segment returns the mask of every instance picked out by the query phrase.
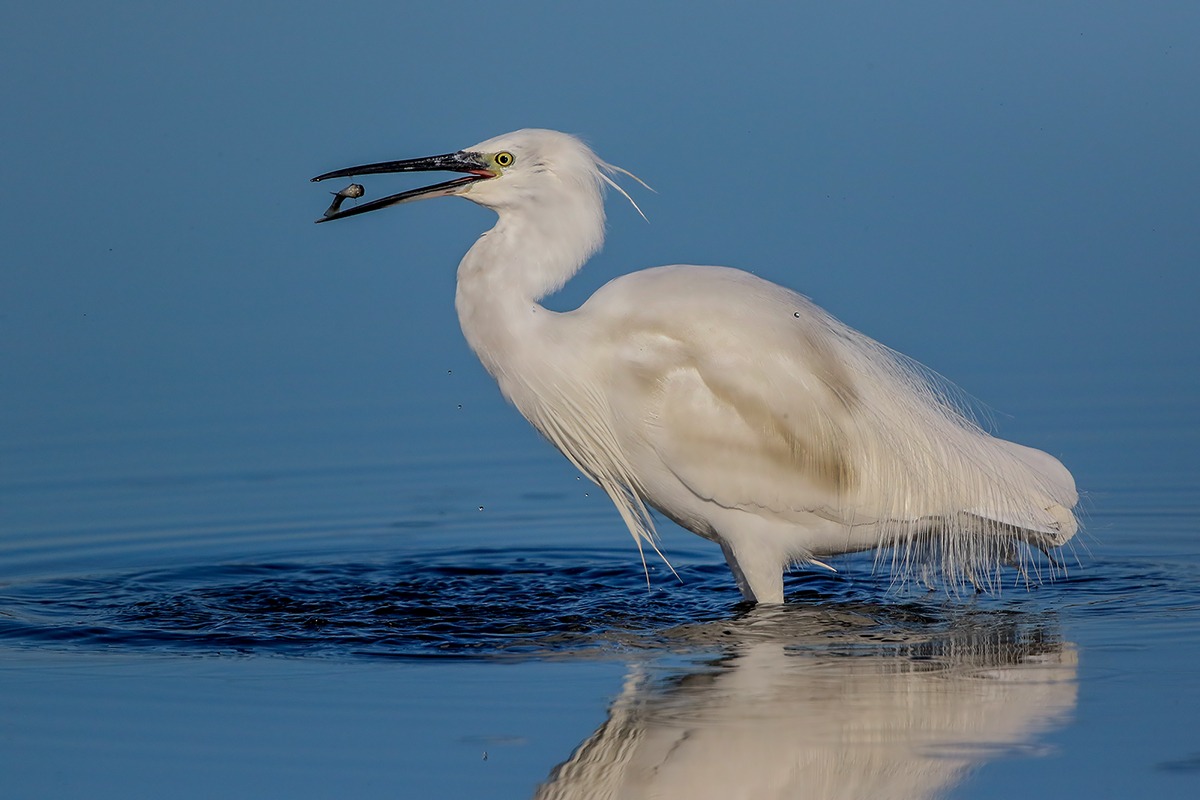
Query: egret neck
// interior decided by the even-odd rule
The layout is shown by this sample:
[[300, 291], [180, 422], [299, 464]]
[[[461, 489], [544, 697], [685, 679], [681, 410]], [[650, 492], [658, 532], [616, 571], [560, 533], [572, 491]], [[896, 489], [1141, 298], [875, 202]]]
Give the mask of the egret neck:
[[512, 376], [505, 366], [512, 354], [545, 340], [529, 333], [531, 328], [545, 325], [549, 315], [558, 316], [537, 302], [562, 287], [603, 244], [605, 219], [600, 186], [594, 184], [582, 193], [578, 184], [561, 192], [519, 196], [504, 203], [485, 203], [500, 215], [496, 225], [480, 237], [461, 261], [457, 273], [456, 307], [463, 335], [489, 373], [499, 380], [511, 399], [506, 383]]

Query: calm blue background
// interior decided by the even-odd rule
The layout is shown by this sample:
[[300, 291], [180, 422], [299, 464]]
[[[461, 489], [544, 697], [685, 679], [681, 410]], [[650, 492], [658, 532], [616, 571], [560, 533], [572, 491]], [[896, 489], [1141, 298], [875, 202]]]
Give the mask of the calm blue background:
[[[1171, 392], [1196, 385], [1200, 192], [1199, 8], [1195, 3], [778, 4], [766, 9], [719, 4], [353, 3], [166, 4], [21, 3], [4, 11], [0, 71], [4, 129], [0, 359], [5, 438], [156, 418], [189, 419], [304, 409], [393, 406], [418, 426], [440, 397], [498, 398], [460, 339], [452, 309], [454, 266], [491, 215], [462, 201], [433, 202], [317, 227], [330, 187], [306, 183], [317, 172], [357, 163], [450, 151], [518, 127], [552, 127], [584, 135], [603, 157], [640, 175], [658, 192], [629, 187], [651, 220], [648, 226], [618, 197], [611, 204], [608, 248], [552, 305], [569, 307], [613, 275], [641, 267], [679, 262], [733, 264], [798, 289], [872, 336], [929, 364], [1002, 413], [1023, 397], [1084, 379], [1096, 393]], [[408, 186], [398, 177], [366, 181], [372, 198]], [[1037, 370], [1043, 382], [1014, 386], [1006, 377], [1013, 367]], [[397, 401], [417, 387], [428, 399]]]

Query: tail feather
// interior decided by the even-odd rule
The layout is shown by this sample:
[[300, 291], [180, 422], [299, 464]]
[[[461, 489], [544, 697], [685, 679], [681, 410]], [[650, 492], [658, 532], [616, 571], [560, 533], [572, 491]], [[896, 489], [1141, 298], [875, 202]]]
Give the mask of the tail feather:
[[1073, 476], [1058, 459], [1040, 450], [1002, 440], [996, 440], [1010, 455], [1015, 457], [1036, 475], [1037, 496], [1030, 499], [1029, 505], [1021, 510], [1007, 509], [1000, 511], [984, 508], [969, 509], [968, 513], [1012, 527], [1029, 534], [1026, 540], [1038, 546], [1058, 547], [1070, 540], [1078, 531], [1078, 522], [1073, 510], [1078, 501], [1078, 495]]

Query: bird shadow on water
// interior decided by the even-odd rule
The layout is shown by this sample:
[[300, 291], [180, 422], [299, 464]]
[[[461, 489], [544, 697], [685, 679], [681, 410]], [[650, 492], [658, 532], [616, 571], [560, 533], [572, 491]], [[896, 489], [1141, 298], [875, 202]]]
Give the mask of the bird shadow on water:
[[1039, 735], [1065, 723], [1077, 704], [1076, 648], [1063, 640], [1052, 614], [977, 611], [939, 619], [916, 609], [887, 610], [869, 603], [835, 603], [754, 609], [726, 621], [677, 626], [666, 635], [677, 644], [720, 644], [720, 651], [687, 669], [654, 661], [633, 661], [622, 690], [608, 709], [607, 719], [552, 771], [535, 796], [541, 800], [595, 797], [723, 798], [728, 797], [881, 798], [929, 798], [943, 795], [985, 762], [1004, 757], [1041, 755], [1051, 751], [1037, 742]]

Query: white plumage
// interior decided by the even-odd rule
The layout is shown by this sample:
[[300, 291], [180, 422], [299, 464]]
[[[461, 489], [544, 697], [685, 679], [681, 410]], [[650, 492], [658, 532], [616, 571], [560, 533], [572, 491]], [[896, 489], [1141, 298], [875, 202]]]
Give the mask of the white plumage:
[[782, 571], [790, 564], [819, 563], [829, 555], [889, 547], [891, 565], [900, 575], [993, 587], [1005, 563], [1026, 574], [1027, 544], [1042, 550], [1062, 545], [1076, 533], [1074, 480], [1057, 460], [1042, 452], [991, 437], [962, 414], [947, 387], [926, 369], [835, 320], [801, 295], [736, 269], [706, 266], [666, 266], [623, 275], [607, 284], [576, 310], [558, 314], [537, 301], [561, 287], [603, 243], [603, 193], [617, 169], [600, 160], [578, 139], [552, 130], [521, 130], [445, 156], [347, 168], [314, 179], [383, 172], [450, 169], [467, 176], [374, 201], [328, 217], [335, 219], [422, 197], [458, 195], [497, 211], [499, 222], [476, 242], [459, 265], [456, 305], [465, 338], [511, 403], [573, 463], [609, 494], [638, 544], [655, 545], [650, 507], [721, 547], [746, 600], [782, 602]]

